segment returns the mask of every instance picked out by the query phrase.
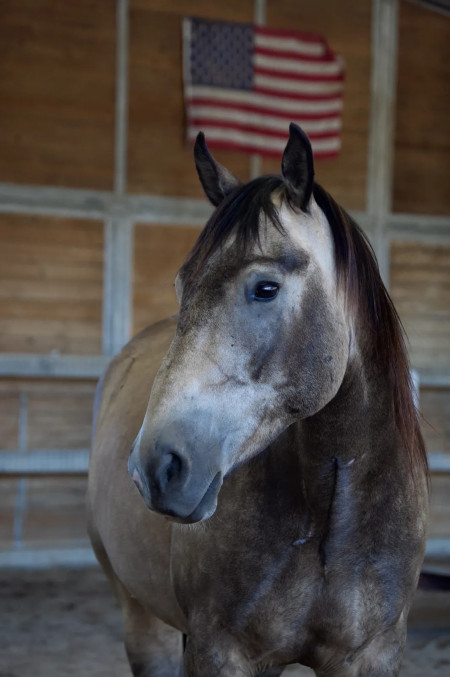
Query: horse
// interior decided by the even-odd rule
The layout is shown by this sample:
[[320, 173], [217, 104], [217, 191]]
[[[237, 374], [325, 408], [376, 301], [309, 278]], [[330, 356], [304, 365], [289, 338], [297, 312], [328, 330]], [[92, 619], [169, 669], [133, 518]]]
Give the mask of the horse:
[[88, 528], [95, 554], [112, 583], [122, 607], [126, 650], [133, 675], [143, 677], [279, 676], [290, 663], [307, 665], [320, 677], [391, 677], [398, 674], [405, 644], [407, 618], [424, 556], [428, 503], [428, 467], [412, 393], [403, 329], [379, 273], [374, 254], [358, 225], [314, 179], [313, 153], [308, 138], [299, 127], [291, 123], [280, 174], [260, 177], [243, 184], [214, 159], [201, 132], [194, 147], [195, 163], [203, 189], [215, 208], [175, 281], [180, 314], [144, 330], [113, 359], [97, 389], [95, 434], [88, 481]]

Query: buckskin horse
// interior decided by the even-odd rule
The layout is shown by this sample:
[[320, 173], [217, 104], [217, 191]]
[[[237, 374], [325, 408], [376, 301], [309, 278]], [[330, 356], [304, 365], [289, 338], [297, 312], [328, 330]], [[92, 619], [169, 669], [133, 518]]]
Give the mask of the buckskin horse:
[[286, 665], [298, 662], [311, 667], [321, 677], [390, 677], [398, 674], [405, 642], [407, 617], [423, 560], [428, 504], [427, 460], [415, 410], [401, 325], [381, 278], [370, 246], [354, 221], [315, 180], [310, 142], [300, 128], [292, 124], [282, 161], [282, 175], [257, 178], [244, 185], [212, 158], [201, 133], [194, 148], [197, 171], [206, 194], [216, 208], [175, 280], [180, 316], [157, 324], [137, 335], [111, 363], [97, 390], [95, 438], [90, 467], [88, 498], [89, 531], [96, 556], [112, 581], [123, 610], [126, 648], [133, 675], [145, 677], [279, 676]]

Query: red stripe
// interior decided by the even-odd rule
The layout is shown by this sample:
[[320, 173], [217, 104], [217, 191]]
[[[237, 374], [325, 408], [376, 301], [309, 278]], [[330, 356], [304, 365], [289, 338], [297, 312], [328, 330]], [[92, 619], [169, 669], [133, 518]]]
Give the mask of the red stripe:
[[322, 62], [327, 63], [335, 61], [335, 55], [330, 51], [320, 55], [312, 55], [307, 53], [297, 52], [280, 47], [279, 49], [273, 49], [265, 47], [262, 47], [255, 45], [253, 50], [254, 54], [258, 54], [271, 57], [286, 58], [295, 61], [301, 61]]
[[[251, 124], [241, 123], [225, 120], [212, 120], [208, 118], [188, 118], [188, 124], [203, 129], [213, 127], [236, 130], [236, 131], [254, 133], [273, 138], [278, 138], [286, 141], [288, 137], [288, 128], [283, 132], [262, 127], [256, 124]], [[308, 136], [311, 140], [317, 140], [331, 138], [339, 138], [340, 130], [333, 130], [322, 132], [307, 132]], [[301, 123], [303, 117], [299, 116], [298, 119]]]
[[327, 48], [327, 46], [321, 35], [310, 32], [305, 32], [305, 33], [294, 30], [286, 29], [276, 29], [258, 25], [254, 25], [254, 32], [271, 37], [275, 37], [280, 38], [284, 37], [297, 39], [303, 42], [314, 43], [318, 43]]
[[[282, 150], [278, 151], [269, 149], [263, 146], [248, 146], [248, 145], [231, 142], [227, 142], [208, 140], [208, 147], [212, 149], [220, 149], [225, 150], [240, 151], [252, 154], [258, 154], [264, 157], [281, 158], [283, 152]], [[315, 159], [326, 159], [335, 157], [339, 155], [339, 151], [316, 152], [314, 154]]]
[[275, 91], [271, 89], [263, 87], [254, 87], [252, 91], [258, 94], [262, 94], [286, 100], [309, 101], [325, 101], [334, 99], [338, 100], [342, 99], [339, 93], [323, 94], [322, 93], [318, 94], [314, 93], [310, 94], [306, 93], [298, 94], [284, 91], [284, 92]]
[[[266, 108], [252, 104], [236, 103], [228, 101], [218, 101], [214, 99], [191, 97], [186, 99], [187, 108], [191, 105], [197, 105], [210, 106], [219, 109], [232, 109], [241, 112], [247, 112], [261, 114], [280, 118], [290, 120], [298, 115], [298, 113], [281, 111], [276, 108]], [[335, 119], [341, 117], [341, 111], [336, 111], [332, 112], [308, 113], [301, 113], [302, 120], [310, 120]]]
[[300, 82], [304, 81], [309, 82], [321, 81], [319, 82], [336, 82], [344, 80], [342, 72], [334, 74], [319, 74], [294, 73], [291, 71], [282, 71], [258, 66], [254, 66], [254, 73], [264, 75], [275, 77], [283, 78]]

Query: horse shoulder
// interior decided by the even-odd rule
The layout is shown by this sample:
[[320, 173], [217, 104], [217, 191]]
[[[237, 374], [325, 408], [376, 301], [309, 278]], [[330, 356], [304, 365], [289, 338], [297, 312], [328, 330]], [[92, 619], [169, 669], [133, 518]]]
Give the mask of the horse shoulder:
[[160, 516], [152, 513], [145, 507], [127, 472], [127, 460], [131, 446], [144, 417], [153, 380], [173, 337], [177, 321], [170, 319], [149, 327], [128, 343], [112, 361], [99, 384], [97, 396], [97, 419], [90, 465], [87, 504], [88, 531], [97, 557], [107, 573], [114, 571], [113, 577], [133, 597], [139, 599], [144, 606], [176, 625], [181, 625], [180, 612], [171, 591], [168, 578], [170, 567], [170, 523]]
[[98, 384], [94, 403], [93, 442], [94, 450], [97, 445], [98, 439], [105, 427], [110, 429], [113, 422], [111, 414], [118, 413], [122, 425], [129, 426], [132, 420], [137, 419], [140, 425], [144, 416], [152, 383], [175, 332], [176, 322], [174, 317], [149, 326], [136, 336], [113, 358]]

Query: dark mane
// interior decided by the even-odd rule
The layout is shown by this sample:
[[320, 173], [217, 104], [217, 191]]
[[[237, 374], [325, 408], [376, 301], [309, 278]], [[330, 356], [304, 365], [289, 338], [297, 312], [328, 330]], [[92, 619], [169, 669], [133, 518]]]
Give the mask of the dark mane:
[[344, 284], [348, 304], [356, 308], [359, 315], [365, 321], [373, 340], [372, 346], [373, 356], [388, 375], [392, 390], [395, 420], [413, 471], [418, 468], [423, 468], [428, 478], [429, 473], [427, 455], [412, 394], [413, 387], [405, 342], [405, 333], [401, 321], [381, 278], [375, 255], [371, 246], [364, 233], [346, 211], [319, 185], [315, 183], [313, 192], [315, 200], [326, 216], [331, 228], [334, 242], [338, 284]]
[[[373, 250], [365, 235], [345, 210], [318, 184], [314, 184], [313, 193], [315, 200], [328, 220], [333, 236], [337, 277], [337, 283], [345, 289], [348, 306], [354, 308], [357, 314], [366, 325], [372, 339], [372, 356], [388, 376], [392, 389], [395, 420], [413, 471], [422, 466], [428, 474], [427, 456], [412, 395], [412, 384], [402, 324], [381, 278]], [[258, 178], [238, 188], [228, 195], [213, 213], [199, 237], [182, 269], [185, 282], [189, 284], [190, 279], [196, 278], [211, 255], [224, 243], [231, 232], [235, 233], [239, 250], [244, 255], [248, 247], [255, 243], [259, 244], [261, 224], [271, 223], [280, 233], [286, 234], [273, 201], [273, 192], [278, 192], [282, 203], [289, 200], [282, 177], [270, 175]]]

